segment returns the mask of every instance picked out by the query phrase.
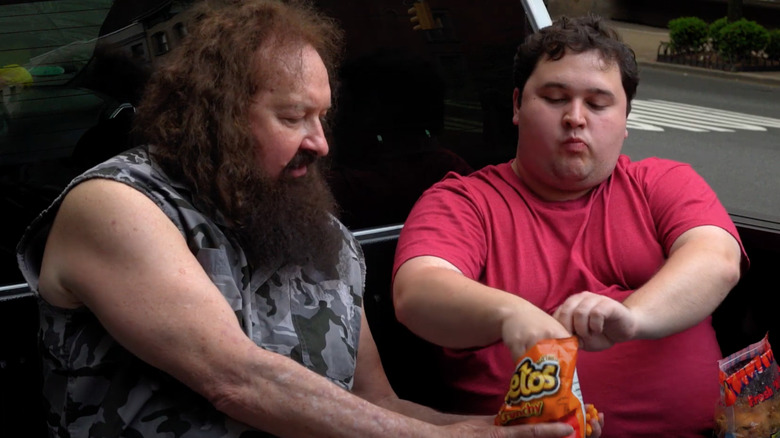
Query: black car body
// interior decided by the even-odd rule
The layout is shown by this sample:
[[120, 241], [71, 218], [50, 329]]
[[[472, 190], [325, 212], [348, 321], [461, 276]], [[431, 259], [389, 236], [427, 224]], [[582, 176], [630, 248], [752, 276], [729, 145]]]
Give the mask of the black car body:
[[[431, 13], [425, 29], [415, 30], [409, 14], [412, 1], [349, 2], [322, 0], [315, 3], [340, 21], [347, 34], [347, 54], [344, 65], [345, 85], [332, 145], [334, 159], [330, 181], [342, 209], [342, 217], [363, 245], [368, 267], [365, 307], [388, 376], [399, 396], [434, 406], [439, 402], [433, 389], [436, 371], [422, 359], [430, 346], [395, 322], [389, 280], [395, 244], [406, 214], [422, 191], [449, 171], [464, 172], [514, 157], [516, 133], [511, 122], [511, 62], [517, 43], [535, 27], [525, 14], [528, 2], [500, 0], [488, 2], [427, 0]], [[0, 7], [0, 23], [14, 23], [12, 31], [0, 29], [0, 58], [4, 65], [16, 64], [39, 75], [24, 83], [3, 84], [0, 106], [0, 209], [5, 224], [0, 246], [0, 436], [38, 437], [44, 434], [40, 394], [40, 372], [36, 347], [37, 303], [17, 270], [14, 248], [27, 224], [58, 195], [72, 176], [129, 146], [128, 132], [135, 102], [150, 69], [186, 35], [188, 1], [152, 0], [66, 0], [54, 2], [20, 2]], [[780, 224], [751, 216], [749, 212], [730, 212], [737, 224], [753, 267], [716, 313], [715, 324], [725, 354], [754, 341], [776, 325], [763, 296], [780, 260]], [[50, 29], [45, 32], [15, 15], [46, 12], [51, 7], [50, 16], [70, 17], [49, 22], [86, 31], [74, 37], [64, 29]], [[373, 90], [381, 106], [359, 100]], [[33, 47], [32, 33], [54, 40]]]

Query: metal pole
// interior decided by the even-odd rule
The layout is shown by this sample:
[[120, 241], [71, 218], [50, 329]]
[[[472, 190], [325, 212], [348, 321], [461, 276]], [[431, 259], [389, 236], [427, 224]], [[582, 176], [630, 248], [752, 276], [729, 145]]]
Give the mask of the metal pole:
[[552, 21], [543, 0], [522, 0], [522, 4], [529, 22], [532, 28], [533, 32], [538, 32], [540, 29], [551, 25]]

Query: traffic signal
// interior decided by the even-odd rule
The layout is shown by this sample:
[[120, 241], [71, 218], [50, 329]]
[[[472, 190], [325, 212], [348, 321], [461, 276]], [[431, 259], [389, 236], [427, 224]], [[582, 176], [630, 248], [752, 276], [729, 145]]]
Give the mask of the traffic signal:
[[433, 17], [430, 7], [426, 1], [415, 1], [412, 7], [407, 11], [411, 16], [410, 20], [414, 25], [413, 30], [428, 30], [440, 27]]

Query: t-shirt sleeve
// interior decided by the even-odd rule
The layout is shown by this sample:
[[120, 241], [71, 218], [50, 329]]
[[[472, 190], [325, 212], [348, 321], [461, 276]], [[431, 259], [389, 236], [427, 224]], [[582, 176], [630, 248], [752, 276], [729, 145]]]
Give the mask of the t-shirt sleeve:
[[480, 203], [480, 198], [469, 186], [468, 179], [451, 173], [444, 179], [427, 190], [414, 205], [401, 231], [396, 251], [392, 278], [402, 264], [412, 258], [422, 256], [434, 256], [446, 260], [454, 265], [470, 278], [477, 279], [483, 270], [486, 250], [483, 209]]
[[688, 164], [664, 160], [651, 160], [647, 160], [656, 165], [646, 168], [644, 184], [648, 200], [664, 250], [668, 254], [676, 239], [686, 231], [698, 226], [711, 225], [719, 227], [727, 231], [739, 242], [743, 255], [743, 261], [747, 263], [747, 258], [735, 225], [714, 191], [704, 179]]

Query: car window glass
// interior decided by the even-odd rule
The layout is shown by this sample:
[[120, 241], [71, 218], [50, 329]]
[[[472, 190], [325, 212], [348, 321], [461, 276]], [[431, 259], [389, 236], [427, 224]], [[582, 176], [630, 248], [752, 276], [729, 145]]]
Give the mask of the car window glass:
[[[336, 19], [345, 30], [346, 48], [340, 73], [342, 85], [335, 93], [335, 115], [330, 121], [331, 153], [328, 180], [341, 207], [340, 217], [353, 231], [402, 223], [419, 195], [448, 172], [465, 174], [485, 165], [508, 160], [514, 155], [515, 134], [511, 120], [511, 65], [516, 45], [530, 31], [520, 1], [497, 0], [487, 9], [474, 2], [434, 0], [425, 2], [431, 10], [423, 29], [415, 29], [409, 11], [415, 2], [382, 1], [354, 3], [334, 0], [319, 0], [314, 4]], [[76, 174], [130, 146], [129, 133], [133, 112], [148, 75], [187, 35], [189, 1], [139, 0], [65, 0], [20, 2], [0, 6], [0, 70], [2, 97], [0, 108], [0, 208], [7, 224], [0, 238], [0, 286], [24, 282], [16, 267], [15, 246], [28, 223], [41, 212]]]

